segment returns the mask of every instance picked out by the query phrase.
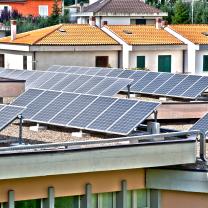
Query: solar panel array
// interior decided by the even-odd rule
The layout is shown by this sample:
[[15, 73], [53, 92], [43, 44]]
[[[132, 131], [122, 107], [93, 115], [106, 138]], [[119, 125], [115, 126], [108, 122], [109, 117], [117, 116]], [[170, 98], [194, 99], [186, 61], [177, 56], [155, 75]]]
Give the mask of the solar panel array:
[[[171, 97], [191, 99], [196, 99], [203, 92], [208, 88], [208, 77], [206, 76], [188, 75], [176, 74], [161, 72], [154, 72], [134, 70], [129, 70], [106, 68], [85, 67], [73, 66], [66, 66], [54, 65], [47, 70], [55, 72], [61, 72], [77, 74], [82, 74], [86, 75], [91, 74], [93, 70], [97, 70], [96, 71], [95, 75], [100, 75], [109, 77], [126, 78], [133, 79], [133, 82], [131, 84], [131, 92], [136, 93], [152, 95]], [[124, 88], [123, 91], [127, 91]]]
[[70, 93], [55, 91], [36, 89], [29, 89], [15, 100], [13, 104], [27, 108], [23, 113], [24, 120], [67, 127], [106, 133], [122, 135], [128, 135], [136, 127], [144, 121], [160, 104], [155, 102], [147, 102], [136, 100], [124, 99], [102, 96], [90, 95], [74, 93]]
[[208, 132], [208, 113], [207, 113], [193, 125], [190, 130], [199, 130], [205, 134]]
[[[126, 88], [127, 86], [132, 80], [124, 78], [118, 78], [102, 76], [94, 76], [92, 72], [90, 75], [67, 74], [65, 73], [58, 73], [47, 71], [28, 71], [22, 70], [2, 69], [0, 72], [0, 77], [4, 77], [14, 79], [19, 79], [26, 80], [26, 89], [36, 88], [40, 89], [51, 90], [55, 90], [69, 92], [73, 92], [89, 94], [94, 95], [113, 96], [119, 92], [122, 88]], [[95, 70], [92, 71], [95, 72]]]
[[24, 109], [23, 107], [8, 105], [2, 105], [1, 103], [0, 108], [0, 130], [2, 130], [17, 118], [18, 115], [21, 114]]

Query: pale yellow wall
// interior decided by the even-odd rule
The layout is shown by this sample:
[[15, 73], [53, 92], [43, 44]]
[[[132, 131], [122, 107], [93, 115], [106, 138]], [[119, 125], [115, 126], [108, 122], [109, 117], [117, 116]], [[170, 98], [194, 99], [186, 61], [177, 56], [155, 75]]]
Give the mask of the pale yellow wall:
[[161, 196], [161, 208], [208, 208], [208, 194], [200, 193], [178, 192], [180, 191], [162, 191]]
[[77, 52], [37, 52], [36, 55], [36, 69], [41, 70], [45, 70], [50, 66], [55, 64], [60, 65], [82, 66], [86, 66], [93, 67], [95, 66], [95, 57], [98, 56], [109, 56], [109, 63], [111, 67], [118, 67], [118, 51], [97, 51], [81, 52], [75, 51]]
[[112, 171], [106, 172], [98, 172], [90, 173], [74, 174], [64, 175], [50, 176], [29, 178], [6, 180], [0, 180], [0, 202], [7, 202], [7, 194], [9, 190], [15, 190], [15, 200], [23, 200], [30, 199], [47, 198], [47, 189], [51, 186], [55, 188], [55, 197], [75, 195], [80, 195], [84, 194], [85, 184], [89, 183], [92, 184], [92, 192], [95, 193], [120, 191], [121, 181], [126, 179], [128, 186], [129, 190], [139, 189], [143, 189], [145, 186], [145, 171], [142, 169], [135, 169], [133, 170]]
[[156, 72], [158, 71], [158, 56], [161, 55], [171, 55], [171, 67], [172, 73], [182, 73], [183, 69], [183, 51], [181, 50], [176, 51], [172, 50], [174, 51], [136, 51], [130, 52], [130, 68], [136, 68], [137, 64], [137, 56], [145, 56], [145, 62], [146, 68]]

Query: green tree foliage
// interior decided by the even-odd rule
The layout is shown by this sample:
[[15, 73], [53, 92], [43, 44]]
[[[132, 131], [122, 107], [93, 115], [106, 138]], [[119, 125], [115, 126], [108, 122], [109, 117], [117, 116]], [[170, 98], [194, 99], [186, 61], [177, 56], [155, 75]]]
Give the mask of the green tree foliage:
[[52, 13], [50, 17], [48, 18], [49, 24], [50, 25], [55, 25], [59, 23], [60, 23], [61, 8], [59, 8], [58, 1], [59, 0], [54, 0], [54, 3], [52, 9]]
[[185, 24], [190, 23], [190, 13], [191, 9], [190, 8], [190, 4], [182, 2], [183, 1], [179, 0], [175, 3], [174, 8], [174, 12], [172, 18], [172, 23], [176, 24], [180, 24], [184, 23]]
[[208, 22], [208, 3], [203, 1], [198, 1], [200, 2], [195, 2], [194, 7], [194, 23], [201, 24], [199, 23], [207, 24]]
[[169, 2], [167, 2], [163, 4], [160, 6], [160, 8], [163, 12], [167, 12], [168, 14], [168, 16], [163, 18], [165, 20], [169, 23], [173, 22], [172, 21], [172, 18], [174, 14], [173, 3]]

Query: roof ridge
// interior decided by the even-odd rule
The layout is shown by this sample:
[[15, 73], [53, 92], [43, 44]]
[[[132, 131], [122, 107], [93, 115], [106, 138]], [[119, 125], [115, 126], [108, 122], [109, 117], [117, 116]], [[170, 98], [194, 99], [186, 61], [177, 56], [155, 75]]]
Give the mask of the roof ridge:
[[42, 40], [44, 38], [52, 33], [61, 27], [62, 27], [62, 24], [58, 24], [60, 25], [56, 25], [52, 26], [55, 28], [53, 30], [48, 32], [49, 33], [44, 34], [44, 35], [33, 42], [32, 43], [31, 45], [35, 44]]

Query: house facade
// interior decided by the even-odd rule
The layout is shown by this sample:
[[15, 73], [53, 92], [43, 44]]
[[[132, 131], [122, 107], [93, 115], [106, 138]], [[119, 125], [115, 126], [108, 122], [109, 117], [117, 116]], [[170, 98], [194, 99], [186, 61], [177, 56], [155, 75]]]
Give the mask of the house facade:
[[203, 25], [197, 24], [199, 25], [171, 25], [165, 28], [166, 31], [173, 35], [180, 40], [187, 44], [187, 49], [184, 54], [185, 71], [186, 73], [197, 74], [207, 74], [208, 70], [208, 25]]
[[154, 25], [157, 18], [162, 18], [163, 16], [167, 16], [167, 13], [161, 11], [139, 0], [128, 0], [130, 1], [122, 0], [99, 0], [97, 1], [90, 1], [90, 2], [89, 6], [81, 8], [81, 12], [74, 14], [73, 15], [77, 17], [77, 23], [80, 24], [87, 24], [91, 22], [91, 21], [95, 21], [97, 26], [100, 27], [104, 24], [116, 25], [143, 24], [147, 24]]
[[[42, 1], [36, 0], [3, 0], [1, 1], [0, 2], [0, 10], [6, 10], [12, 12], [10, 11], [16, 10], [21, 14], [24, 16], [28, 16], [31, 15], [36, 17], [37, 16], [41, 16], [43, 17], [48, 16], [52, 13], [53, 3], [54, 5], [54, 0], [46, 0]], [[57, 2], [60, 8], [62, 8], [62, 2], [63, 1], [59, 0]]]
[[89, 66], [112, 67], [118, 67], [119, 52], [122, 48], [114, 39], [110, 37], [100, 29], [96, 27], [88, 25], [69, 25], [58, 25], [17, 35], [15, 39], [11, 41], [11, 37], [6, 37], [1, 39], [0, 50], [1, 51], [0, 60], [1, 66], [7, 68], [25, 69], [32, 70], [46, 70], [50, 66], [54, 64], [68, 65]]
[[175, 37], [158, 26], [132, 25], [128, 25], [124, 26], [120, 25], [116, 26], [109, 25], [102, 28], [103, 32], [104, 31], [120, 43], [123, 47], [121, 58], [122, 61], [121, 66], [124, 68], [134, 68], [147, 69], [153, 71], [165, 72], [180, 73], [184, 73], [183, 55], [183, 51], [186, 50], [186, 45]]

